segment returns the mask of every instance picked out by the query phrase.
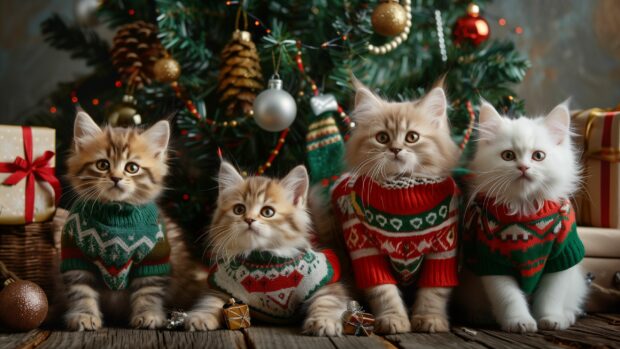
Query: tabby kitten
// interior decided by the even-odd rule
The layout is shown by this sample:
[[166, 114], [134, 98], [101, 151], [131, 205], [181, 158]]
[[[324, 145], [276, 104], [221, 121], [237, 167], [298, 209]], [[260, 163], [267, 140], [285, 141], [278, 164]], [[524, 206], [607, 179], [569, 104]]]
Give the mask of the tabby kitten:
[[342, 332], [341, 317], [346, 308], [348, 298], [344, 288], [339, 282], [339, 265], [334, 253], [328, 250], [314, 250], [310, 241], [311, 222], [306, 209], [309, 181], [308, 174], [303, 166], [296, 167], [287, 176], [280, 180], [257, 176], [244, 179], [231, 164], [223, 161], [219, 173], [219, 197], [209, 233], [210, 266], [209, 289], [197, 305], [188, 315], [185, 328], [192, 331], [214, 330], [222, 327], [222, 307], [231, 296], [244, 302], [250, 306], [253, 317], [276, 323], [288, 323], [302, 313], [306, 313], [302, 331], [308, 334], [323, 336], [339, 336]]
[[[408, 102], [389, 102], [381, 99], [355, 80], [356, 87], [355, 106], [352, 116], [357, 125], [346, 145], [346, 161], [349, 172], [342, 176], [332, 190], [332, 205], [341, 223], [345, 241], [350, 255], [357, 288], [363, 291], [376, 318], [375, 328], [378, 333], [398, 333], [411, 331], [434, 332], [448, 331], [447, 304], [452, 288], [457, 284], [456, 267], [456, 235], [458, 188], [450, 176], [451, 170], [457, 163], [460, 152], [450, 136], [445, 93], [441, 87], [436, 87], [421, 99]], [[415, 293], [411, 317], [400, 294], [401, 290]]]
[[[62, 232], [62, 253], [61, 272], [65, 289], [64, 296], [66, 325], [71, 330], [97, 330], [102, 326], [105, 313], [106, 322], [129, 322], [134, 328], [160, 328], [165, 322], [164, 305], [168, 296], [176, 301], [175, 305], [191, 305], [190, 299], [195, 296], [197, 289], [194, 285], [206, 277], [191, 260], [189, 252], [181, 237], [181, 231], [172, 222], [160, 215], [154, 201], [162, 191], [167, 170], [166, 153], [170, 132], [168, 121], [160, 121], [144, 132], [133, 128], [101, 128], [84, 112], [79, 111], [75, 119], [73, 148], [68, 160], [68, 177], [77, 198], [69, 213]], [[171, 263], [177, 267], [170, 270]]]

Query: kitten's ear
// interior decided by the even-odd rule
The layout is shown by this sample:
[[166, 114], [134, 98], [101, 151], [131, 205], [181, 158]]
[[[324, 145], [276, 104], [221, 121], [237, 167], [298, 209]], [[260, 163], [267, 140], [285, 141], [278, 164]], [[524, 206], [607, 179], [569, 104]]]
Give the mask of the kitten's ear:
[[444, 91], [442, 87], [434, 87], [430, 92], [426, 94], [420, 102], [420, 106], [430, 115], [433, 121], [438, 121], [440, 122], [447, 121], [447, 106], [448, 102]]
[[161, 120], [142, 133], [142, 137], [144, 137], [148, 142], [148, 143], [154, 147], [156, 151], [156, 155], [163, 154], [166, 150], [169, 141], [170, 135], [170, 127], [168, 121], [164, 120]]
[[380, 107], [382, 102], [380, 98], [374, 94], [371, 90], [354, 77], [352, 77], [352, 83], [356, 91], [355, 100], [355, 104], [354, 108], [357, 113], [354, 113], [353, 116], [357, 114], [376, 109]]
[[299, 206], [305, 205], [307, 197], [309, 186], [309, 177], [306, 169], [303, 165], [299, 165], [289, 172], [286, 177], [283, 178], [281, 182], [282, 185], [293, 194], [292, 198], [294, 205]]
[[86, 112], [80, 110], [76, 115], [74, 126], [74, 141], [76, 146], [76, 150], [79, 150], [80, 147], [84, 142], [86, 140], [96, 136], [102, 133], [102, 130]]
[[479, 124], [484, 125], [488, 127], [499, 124], [502, 120], [501, 115], [497, 111], [491, 104], [484, 100], [483, 99], [479, 112]]
[[226, 161], [222, 161], [219, 171], [218, 177], [218, 181], [219, 193], [221, 194], [223, 190], [229, 187], [237, 185], [243, 182], [243, 178], [235, 168], [233, 165]]
[[567, 100], [557, 106], [549, 113], [545, 119], [545, 125], [549, 130], [556, 144], [562, 144], [568, 137], [570, 133], [570, 113]]

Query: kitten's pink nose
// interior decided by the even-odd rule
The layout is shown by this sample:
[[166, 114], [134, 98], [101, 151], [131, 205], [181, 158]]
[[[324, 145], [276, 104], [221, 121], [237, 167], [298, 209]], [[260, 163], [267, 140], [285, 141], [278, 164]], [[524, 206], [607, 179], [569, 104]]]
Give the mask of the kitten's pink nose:
[[394, 153], [394, 155], [398, 155], [398, 153], [403, 149], [397, 148], [390, 148], [390, 151]]
[[246, 218], [244, 219], [246, 223], [250, 226], [252, 226], [250, 225], [257, 220], [250, 218]]
[[121, 179], [120, 177], [116, 177], [112, 176], [114, 177], [110, 177], [112, 181], [116, 184], [118, 184], [118, 183]]
[[529, 168], [528, 166], [522, 165], [517, 165], [518, 169], [523, 173], [521, 174], [525, 174], [526, 172]]

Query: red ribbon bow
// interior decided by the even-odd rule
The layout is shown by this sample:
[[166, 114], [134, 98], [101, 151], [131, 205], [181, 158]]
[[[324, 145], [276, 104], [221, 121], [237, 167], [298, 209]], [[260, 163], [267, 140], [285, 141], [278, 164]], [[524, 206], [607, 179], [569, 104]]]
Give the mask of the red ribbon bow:
[[49, 161], [54, 157], [54, 152], [50, 151], [45, 151], [45, 153], [33, 161], [32, 128], [24, 126], [22, 128], [25, 159], [19, 156], [11, 163], [0, 163], [0, 172], [12, 174], [3, 181], [2, 184], [12, 186], [18, 183], [26, 177], [25, 222], [30, 224], [33, 220], [34, 212], [35, 182], [35, 178], [49, 183], [52, 187], [54, 191], [55, 199], [57, 205], [61, 195], [61, 189], [59, 181], [55, 176], [54, 168], [49, 166]]

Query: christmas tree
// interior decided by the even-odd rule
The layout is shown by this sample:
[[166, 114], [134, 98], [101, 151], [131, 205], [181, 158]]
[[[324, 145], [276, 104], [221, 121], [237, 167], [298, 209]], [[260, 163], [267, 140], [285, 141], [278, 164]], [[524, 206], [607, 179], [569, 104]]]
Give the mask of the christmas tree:
[[[455, 142], [464, 146], [471, 135], [476, 106], [481, 96], [508, 114], [521, 112], [523, 105], [510, 88], [523, 79], [528, 63], [516, 50], [512, 43], [492, 40], [483, 10], [488, 1], [416, 0], [412, 5], [411, 0], [248, 0], [244, 1], [162, 0], [96, 0], [91, 13], [81, 14], [111, 27], [116, 33], [112, 43], [107, 42], [82, 20], [80, 25], [53, 15], [42, 23], [42, 30], [49, 44], [87, 62], [93, 73], [72, 82], [62, 83], [46, 102], [45, 108], [31, 119], [31, 124], [48, 125], [57, 129], [60, 164], [70, 143], [76, 106], [80, 106], [98, 121], [120, 125], [150, 123], [162, 118], [170, 118], [174, 129], [168, 190], [162, 199], [162, 206], [180, 223], [198, 236], [209, 220], [217, 195], [215, 176], [220, 163], [219, 154], [235, 163], [248, 174], [281, 175], [297, 164], [309, 164], [313, 181], [327, 184], [337, 172], [341, 146], [315, 156], [317, 138], [329, 143], [338, 143], [354, 126], [347, 113], [351, 110], [352, 75], [383, 96], [395, 100], [408, 100], [419, 96], [446, 73], [445, 83], [451, 104], [450, 116]], [[277, 89], [278, 82], [268, 82], [271, 78], [280, 78], [282, 91]], [[313, 132], [326, 125], [328, 133]]]

